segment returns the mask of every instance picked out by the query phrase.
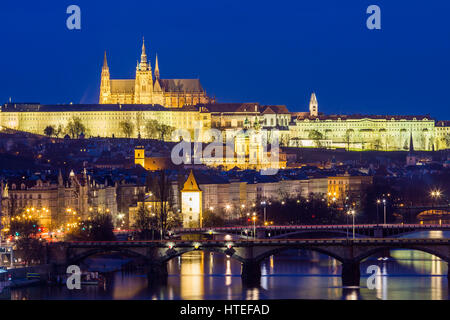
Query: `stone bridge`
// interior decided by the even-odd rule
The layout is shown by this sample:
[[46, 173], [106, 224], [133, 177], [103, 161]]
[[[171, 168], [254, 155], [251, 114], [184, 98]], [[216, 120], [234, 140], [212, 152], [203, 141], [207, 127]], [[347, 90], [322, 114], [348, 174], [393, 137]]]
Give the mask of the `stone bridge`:
[[[173, 236], [178, 237], [189, 234], [200, 234], [208, 236], [212, 238], [219, 236], [228, 235], [236, 236], [243, 239], [254, 238], [254, 231], [256, 231], [256, 238], [261, 239], [277, 239], [293, 237], [299, 238], [302, 237], [310, 237], [315, 234], [325, 237], [352, 237], [353, 229], [353, 225], [288, 225], [286, 226], [256, 226], [255, 230], [252, 226], [223, 227], [209, 228], [181, 228], [173, 230]], [[450, 230], [450, 224], [388, 224], [384, 225], [368, 224], [355, 225], [355, 237], [374, 237], [378, 238], [389, 237], [394, 237], [413, 233], [419, 231]]]
[[426, 205], [400, 206], [396, 207], [394, 210], [402, 216], [405, 222], [412, 221], [417, 221], [417, 217], [422, 213], [425, 213], [425, 216], [428, 216], [438, 218], [444, 218], [450, 216], [450, 204], [439, 204], [435, 205], [430, 205], [424, 206]]
[[450, 239], [418, 239], [372, 238], [351, 240], [341, 239], [264, 239], [249, 241], [216, 241], [212, 240], [202, 241], [123, 241], [101, 242], [70, 242], [50, 243], [47, 248], [47, 262], [65, 269], [68, 265], [75, 264], [92, 255], [101, 253], [118, 252], [128, 256], [143, 258], [149, 270], [149, 277], [155, 279], [161, 279], [167, 276], [167, 262], [172, 259], [188, 252], [198, 250], [209, 252], [216, 252], [225, 254], [239, 261], [242, 265], [241, 275], [244, 282], [251, 284], [259, 282], [261, 274], [261, 262], [266, 258], [289, 249], [305, 249], [319, 252], [334, 258], [342, 263], [342, 285], [347, 286], [359, 286], [360, 278], [360, 262], [371, 255], [391, 249], [409, 249], [422, 251], [436, 256], [448, 263], [450, 259]]

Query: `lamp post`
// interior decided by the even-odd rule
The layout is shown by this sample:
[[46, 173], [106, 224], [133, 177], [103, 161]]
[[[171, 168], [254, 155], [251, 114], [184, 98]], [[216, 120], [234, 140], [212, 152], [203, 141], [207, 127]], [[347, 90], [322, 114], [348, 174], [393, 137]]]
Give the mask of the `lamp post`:
[[263, 218], [264, 226], [266, 222], [266, 201], [262, 201], [261, 204], [262, 206], [263, 204], [263, 211], [264, 209], [263, 213], [264, 212]]
[[386, 199], [383, 199], [384, 209], [384, 225], [386, 225]]
[[253, 221], [253, 230], [254, 240], [256, 240], [256, 214], [254, 211], [252, 219]]
[[355, 238], [355, 210], [353, 209], [351, 210], [347, 213], [352, 215], [352, 225], [353, 241]]
[[231, 207], [228, 203], [225, 207], [227, 214], [227, 218], [229, 223], [230, 221], [230, 212], [229, 212], [231, 208]]
[[432, 202], [432, 210], [434, 210], [436, 199], [438, 199], [441, 195], [441, 191], [439, 190], [434, 190], [431, 192]]
[[376, 202], [377, 204], [377, 221], [376, 219], [377, 223], [377, 227], [379, 224], [379, 205], [381, 202], [380, 198], [379, 200], [378, 198]]
[[348, 213], [346, 216], [346, 238], [348, 241], [348, 231], [349, 233], [348, 226]]

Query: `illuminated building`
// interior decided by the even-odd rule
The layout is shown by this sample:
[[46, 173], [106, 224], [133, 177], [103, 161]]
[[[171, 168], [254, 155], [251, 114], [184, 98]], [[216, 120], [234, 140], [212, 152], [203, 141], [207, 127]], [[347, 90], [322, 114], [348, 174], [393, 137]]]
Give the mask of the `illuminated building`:
[[365, 190], [369, 186], [372, 184], [373, 178], [372, 176], [361, 176], [357, 175], [353, 176], [347, 173], [347, 174], [328, 177], [328, 203], [335, 203], [340, 206], [342, 206], [346, 204], [351, 205], [355, 202], [355, 205], [359, 205], [361, 200], [361, 195]]
[[359, 206], [362, 196], [372, 181], [372, 177], [365, 175], [346, 174], [334, 176], [327, 176], [309, 177], [302, 175], [294, 175], [284, 174], [263, 176], [257, 173], [244, 173], [238, 177], [221, 175], [210, 171], [195, 170], [195, 174], [191, 171], [181, 191], [181, 199], [175, 199], [176, 203], [180, 200], [182, 209], [184, 226], [200, 226], [198, 211], [204, 219], [210, 214], [214, 213], [225, 219], [245, 218], [254, 212], [257, 205], [261, 200], [274, 201], [282, 201], [289, 197], [302, 197], [307, 199], [312, 195], [341, 207], [345, 205], [347, 200], [352, 205]]
[[173, 165], [169, 156], [156, 155], [148, 156], [145, 155], [145, 148], [141, 146], [136, 146], [135, 151], [135, 164], [140, 165], [145, 169], [151, 171], [161, 170], [170, 168]]
[[68, 221], [73, 218], [86, 219], [89, 213], [101, 212], [110, 214], [114, 217], [117, 213], [116, 187], [105, 178], [100, 181], [92, 177], [85, 172], [81, 174], [74, 174], [72, 170], [68, 177], [64, 178], [60, 171], [59, 176], [51, 175], [39, 175], [35, 177], [29, 178], [20, 177], [16, 178], [11, 178], [7, 180], [8, 190], [7, 197], [3, 196], [2, 202], [3, 212], [7, 216], [12, 217], [25, 211], [33, 209], [41, 226], [52, 231], [62, 226]]
[[193, 171], [191, 171], [181, 191], [181, 210], [183, 218], [183, 227], [202, 227], [203, 214], [202, 205], [202, 191], [199, 187], [196, 181], [194, 176]]
[[450, 148], [449, 122], [443, 121], [437, 122], [429, 116], [367, 115], [325, 115], [318, 112], [317, 98], [313, 92], [310, 103], [310, 112], [295, 113], [295, 124], [290, 127], [290, 138], [289, 145], [293, 147], [311, 147], [342, 148], [353, 150], [409, 151], [411, 135], [415, 150], [434, 150]]
[[[0, 115], [0, 127], [43, 135], [45, 127], [50, 126], [56, 129], [60, 127], [64, 129], [59, 137], [63, 137], [69, 122], [77, 117], [86, 129], [84, 137], [127, 137], [120, 126], [123, 121], [132, 124], [132, 131], [130, 137], [147, 138], [146, 125], [149, 121], [153, 120], [173, 128], [181, 128], [189, 131], [193, 137], [195, 128], [200, 131], [200, 137], [206, 129], [210, 128], [210, 113], [199, 107], [166, 108], [154, 105], [104, 105], [98, 104], [58, 105], [24, 104], [7, 104], [2, 107]], [[170, 140], [170, 135], [165, 139]]]

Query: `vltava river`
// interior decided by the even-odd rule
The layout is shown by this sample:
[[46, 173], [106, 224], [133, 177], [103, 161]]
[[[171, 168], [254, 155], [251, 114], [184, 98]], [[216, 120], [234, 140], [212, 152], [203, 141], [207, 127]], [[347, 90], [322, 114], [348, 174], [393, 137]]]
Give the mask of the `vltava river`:
[[[117, 272], [112, 275], [105, 287], [83, 286], [81, 290], [69, 290], [65, 287], [46, 286], [25, 288], [12, 290], [11, 299], [195, 299], [367, 299], [449, 299], [449, 292], [447, 276], [447, 263], [427, 253], [409, 250], [391, 250], [388, 257], [380, 256], [373, 256], [361, 263], [361, 280], [359, 289], [344, 289], [341, 285], [341, 264], [332, 258], [315, 252], [293, 250], [268, 258], [263, 262], [260, 287], [248, 288], [243, 286], [240, 275], [240, 263], [223, 255], [198, 252], [187, 253], [169, 262], [168, 267], [169, 277], [166, 285], [148, 285], [146, 276], [137, 272]], [[382, 269], [381, 289], [368, 289], [366, 270], [369, 265], [377, 265]], [[450, 232], [433, 231], [424, 233], [418, 233], [407, 236], [413, 238], [438, 237], [450, 237]]]

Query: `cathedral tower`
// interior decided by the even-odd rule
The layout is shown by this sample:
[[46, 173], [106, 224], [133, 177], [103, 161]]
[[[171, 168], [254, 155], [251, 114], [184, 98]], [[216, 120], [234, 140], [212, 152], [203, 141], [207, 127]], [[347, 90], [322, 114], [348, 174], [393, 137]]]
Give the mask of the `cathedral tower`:
[[143, 104], [152, 104], [153, 81], [151, 67], [150, 63], [147, 59], [145, 48], [145, 43], [143, 38], [141, 60], [136, 69], [135, 90], [134, 103]]
[[105, 50], [104, 59], [101, 75], [101, 79], [100, 92], [99, 102], [100, 104], [105, 103], [109, 103], [111, 92], [110, 75], [109, 68], [107, 64], [107, 61], [106, 52]]
[[318, 115], [318, 104], [316, 96], [314, 92], [313, 92], [311, 96], [310, 102], [309, 105], [310, 116], [317, 117]]
[[158, 57], [156, 54], [155, 66], [155, 70], [154, 72], [155, 76], [156, 77], [154, 78], [159, 80], [160, 76], [159, 70]]

